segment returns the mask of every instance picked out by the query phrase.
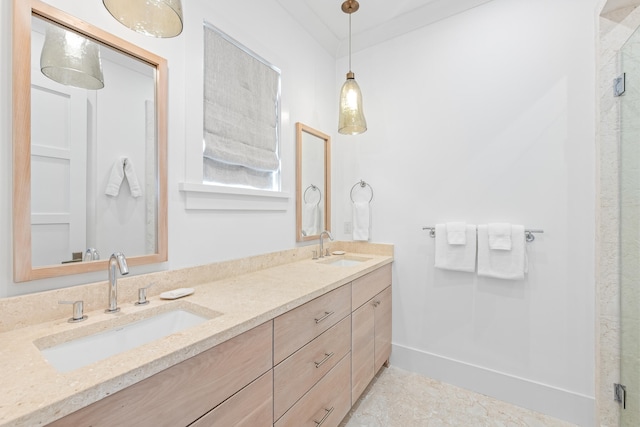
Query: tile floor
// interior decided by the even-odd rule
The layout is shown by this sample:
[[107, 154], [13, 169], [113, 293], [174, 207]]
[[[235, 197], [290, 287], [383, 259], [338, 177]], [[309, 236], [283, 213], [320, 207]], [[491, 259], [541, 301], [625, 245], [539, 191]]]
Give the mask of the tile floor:
[[339, 427], [501, 427], [575, 427], [573, 424], [559, 420], [479, 394], [446, 384], [392, 366], [388, 368], [383, 368]]

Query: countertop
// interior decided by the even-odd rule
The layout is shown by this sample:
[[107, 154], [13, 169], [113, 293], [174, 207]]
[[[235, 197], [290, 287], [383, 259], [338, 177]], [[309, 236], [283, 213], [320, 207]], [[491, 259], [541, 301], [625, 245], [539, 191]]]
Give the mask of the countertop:
[[[368, 259], [356, 265], [346, 267], [323, 264], [327, 259], [314, 260], [308, 259], [286, 263], [220, 279], [193, 284], [195, 294], [176, 300], [161, 300], [157, 294], [149, 298], [150, 304], [136, 307], [132, 301], [118, 301], [122, 311], [116, 314], [105, 314], [103, 308], [87, 312], [88, 320], [78, 323], [67, 323], [67, 317], [16, 328], [0, 334], [0, 364], [2, 372], [0, 384], [0, 426], [29, 426], [44, 425], [153, 375], [274, 318], [323, 294], [393, 261], [393, 247], [387, 244], [390, 249], [387, 254], [373, 253], [347, 253], [345, 257], [357, 255]], [[39, 349], [110, 328], [117, 324], [145, 317], [174, 308], [182, 308], [211, 318], [201, 324], [67, 373], [60, 373], [44, 359]], [[238, 271], [246, 271], [240, 261]], [[174, 287], [185, 287], [184, 281]], [[67, 306], [69, 316], [72, 307]]]

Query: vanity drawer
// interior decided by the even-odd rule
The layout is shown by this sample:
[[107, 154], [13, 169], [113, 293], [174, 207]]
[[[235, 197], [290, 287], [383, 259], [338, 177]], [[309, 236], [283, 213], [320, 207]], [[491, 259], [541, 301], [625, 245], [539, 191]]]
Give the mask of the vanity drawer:
[[50, 426], [90, 426], [94, 427], [133, 426], [185, 426], [193, 422], [251, 382], [272, 368], [272, 323], [268, 322], [242, 334], [109, 396], [54, 422]]
[[272, 397], [273, 377], [273, 372], [271, 370], [256, 380], [195, 422], [189, 427], [272, 427], [273, 422], [273, 401]]
[[351, 285], [345, 285], [313, 300], [274, 319], [274, 364], [278, 364], [294, 352], [337, 323], [351, 312]]
[[319, 427], [337, 427], [351, 408], [350, 387], [350, 353], [349, 353], [287, 412], [275, 423], [273, 427]]
[[351, 349], [351, 316], [347, 316], [341, 321], [306, 345], [274, 368], [274, 420], [278, 419], [303, 395], [340, 361]]
[[352, 282], [352, 310], [354, 311], [376, 295], [392, 284], [392, 275], [391, 264], [387, 264], [357, 279]]

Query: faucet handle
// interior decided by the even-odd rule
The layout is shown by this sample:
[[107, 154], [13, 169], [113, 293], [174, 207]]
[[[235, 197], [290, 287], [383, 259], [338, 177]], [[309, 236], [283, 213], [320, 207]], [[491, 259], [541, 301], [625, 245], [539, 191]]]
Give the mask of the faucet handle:
[[68, 321], [70, 323], [75, 323], [80, 322], [87, 319], [89, 317], [83, 314], [83, 303], [82, 299], [77, 301], [58, 301], [58, 304], [73, 304], [73, 317], [69, 318]]
[[145, 287], [142, 287], [138, 289], [138, 301], [134, 304], [137, 305], [145, 305], [149, 303], [147, 299], [147, 295], [146, 293], [147, 289], [154, 285], [156, 283], [151, 283]]

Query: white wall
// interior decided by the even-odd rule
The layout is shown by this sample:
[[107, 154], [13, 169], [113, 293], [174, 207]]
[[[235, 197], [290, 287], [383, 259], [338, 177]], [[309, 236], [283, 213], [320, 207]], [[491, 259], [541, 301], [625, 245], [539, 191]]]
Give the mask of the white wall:
[[[336, 101], [334, 69], [335, 61], [273, 0], [251, 0], [238, 7], [235, 3], [192, 0], [183, 3], [187, 25], [199, 25], [206, 19], [282, 70], [282, 148], [283, 190], [292, 194], [286, 212], [237, 212], [187, 211], [183, 194], [178, 189], [178, 183], [185, 181], [185, 155], [188, 147], [201, 147], [201, 139], [188, 138], [186, 126], [188, 106], [186, 93], [203, 84], [193, 77], [193, 68], [200, 65], [187, 62], [195, 56], [185, 35], [170, 39], [154, 39], [137, 34], [115, 21], [100, 2], [81, 2], [69, 0], [49, 0], [50, 4], [75, 16], [168, 59], [169, 69], [169, 145], [168, 149], [169, 217], [169, 262], [162, 265], [136, 267], [130, 270], [135, 274], [158, 270], [179, 268], [292, 248], [295, 244], [295, 122], [299, 121], [326, 132], [333, 127]], [[0, 6], [0, 144], [0, 198], [3, 202], [0, 211], [0, 297], [4, 297], [77, 284], [106, 280], [107, 271], [17, 284], [12, 281], [11, 204], [11, 1], [1, 1]]]
[[[353, 70], [362, 89], [369, 132], [355, 137], [336, 137], [333, 148], [334, 228], [341, 239], [344, 223], [352, 220], [348, 189], [361, 178], [373, 186], [373, 241], [395, 243], [393, 364], [586, 425], [593, 425], [594, 367], [594, 258], [595, 6], [596, 0], [534, 1], [495, 0], [480, 7], [353, 55]], [[545, 230], [528, 246], [530, 271], [525, 281], [506, 281], [434, 269], [434, 241], [421, 227], [448, 221], [465, 221], [478, 224], [505, 221]], [[337, 63], [337, 83], [343, 83], [348, 64], [345, 57]]]

